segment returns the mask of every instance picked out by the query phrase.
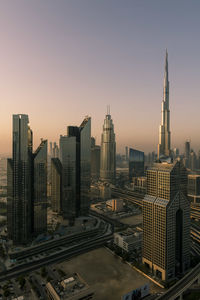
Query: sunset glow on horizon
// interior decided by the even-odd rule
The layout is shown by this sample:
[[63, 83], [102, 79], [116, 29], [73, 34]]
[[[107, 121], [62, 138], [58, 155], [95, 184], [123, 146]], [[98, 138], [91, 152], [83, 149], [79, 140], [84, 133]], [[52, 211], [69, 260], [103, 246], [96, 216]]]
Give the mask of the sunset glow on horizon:
[[200, 43], [199, 36], [200, 20], [199, 15], [200, 5], [198, 1], [175, 1], [120, 1], [116, 0], [42, 1], [37, 0], [31, 1], [20, 0], [14, 1], [0, 1], [0, 33], [1, 39], [0, 62], [0, 110], [1, 114], [0, 123], [0, 154], [5, 153], [10, 154], [12, 149], [12, 114], [28, 114], [31, 127], [33, 131], [34, 149], [38, 146], [40, 138], [58, 142], [60, 135], [66, 134], [67, 125], [80, 125], [84, 117], [88, 114], [92, 119], [92, 134], [100, 145], [103, 122], [105, 117], [107, 104], [110, 104], [116, 138], [117, 152], [124, 153], [124, 147], [129, 146], [142, 151], [157, 151], [159, 125], [161, 121], [161, 105], [163, 94], [163, 85], [165, 54], [165, 48], [169, 51], [169, 103], [171, 114], [171, 132], [172, 148], [176, 147], [182, 150], [185, 140], [190, 139], [192, 148], [197, 152], [200, 148], [199, 130], [200, 124], [199, 112], [200, 108], [199, 90], [200, 72]]

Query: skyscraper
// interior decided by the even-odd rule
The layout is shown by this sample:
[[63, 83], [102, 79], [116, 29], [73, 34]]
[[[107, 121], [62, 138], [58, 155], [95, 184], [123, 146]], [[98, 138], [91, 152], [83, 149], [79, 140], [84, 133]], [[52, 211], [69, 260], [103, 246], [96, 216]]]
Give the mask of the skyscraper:
[[143, 256], [142, 261], [159, 277], [163, 280], [167, 281], [173, 278], [179, 273], [185, 272], [185, 270], [190, 266], [190, 204], [187, 195], [187, 172], [181, 160], [178, 160], [173, 163], [155, 163], [152, 167], [147, 170], [147, 194], [143, 201]]
[[190, 141], [186, 141], [185, 144], [185, 166], [186, 168], [190, 168]]
[[52, 210], [58, 213], [61, 213], [62, 209], [62, 165], [59, 159], [57, 158], [52, 158], [51, 161], [51, 204]]
[[47, 228], [47, 140], [42, 140], [41, 143], [33, 155], [33, 170], [34, 174], [33, 179], [34, 179], [33, 188], [34, 188], [33, 195], [33, 205], [34, 223], [33, 230], [36, 235], [40, 233], [46, 232]]
[[74, 220], [73, 219], [78, 216], [87, 214], [89, 209], [90, 189], [91, 165], [91, 119], [88, 117], [86, 117], [81, 124], [80, 127], [72, 126], [68, 126], [68, 136], [60, 136], [60, 156], [63, 169], [63, 178], [62, 176], [63, 187], [62, 208], [64, 217]]
[[140, 151], [130, 148], [129, 149], [129, 180], [131, 181], [133, 177], [137, 177], [144, 176], [144, 152]]
[[29, 122], [28, 115], [20, 115], [13, 115], [13, 146], [12, 153], [13, 151], [12, 159], [8, 159], [8, 208], [9, 206], [8, 215], [8, 233], [13, 242], [17, 244], [26, 243], [30, 238], [30, 234], [32, 230], [32, 195], [31, 182], [32, 160], [32, 132], [29, 126]]
[[100, 175], [100, 146], [99, 146], [95, 144], [95, 140], [92, 136], [91, 141], [91, 176], [94, 180], [98, 180]]
[[33, 232], [35, 234], [46, 231], [47, 219], [47, 215], [46, 211], [47, 207], [47, 141], [42, 141], [40, 145], [33, 155], [32, 150], [32, 132], [30, 128], [28, 115], [19, 114], [17, 115], [13, 115], [13, 149], [12, 159], [8, 159], [7, 164], [8, 193], [7, 197], [8, 209], [7, 216], [8, 232], [8, 236], [12, 239], [14, 244], [24, 244], [31, 239]]
[[113, 121], [112, 121], [109, 109], [108, 108], [107, 114], [104, 120], [103, 131], [101, 138], [101, 147], [100, 176], [101, 180], [102, 180], [109, 183], [115, 183], [116, 167], [116, 148], [115, 137]]
[[171, 147], [171, 139], [170, 134], [171, 136], [170, 129], [170, 119], [169, 100], [169, 90], [168, 71], [168, 54], [166, 49], [165, 67], [164, 80], [163, 96], [162, 107], [162, 117], [161, 124], [159, 128], [159, 135], [158, 154], [158, 158], [161, 156], [165, 156], [169, 157], [171, 155], [170, 151]]

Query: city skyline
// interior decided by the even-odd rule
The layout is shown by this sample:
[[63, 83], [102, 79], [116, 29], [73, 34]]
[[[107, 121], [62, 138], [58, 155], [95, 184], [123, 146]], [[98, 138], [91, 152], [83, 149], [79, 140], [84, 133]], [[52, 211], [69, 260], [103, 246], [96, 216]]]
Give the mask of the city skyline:
[[58, 142], [60, 134], [64, 134], [68, 123], [72, 125], [80, 123], [84, 116], [90, 115], [92, 119], [92, 134], [100, 145], [102, 123], [106, 109], [108, 103], [111, 107], [111, 112], [115, 125], [117, 152], [124, 152], [124, 147], [128, 146], [147, 152], [157, 150], [158, 138], [158, 128], [160, 121], [164, 67], [163, 62], [165, 48], [168, 48], [170, 60], [170, 99], [172, 136], [171, 140], [172, 148], [177, 147], [183, 151], [184, 143], [187, 139], [191, 139], [191, 144], [195, 151], [200, 150], [200, 144], [198, 140], [198, 111], [200, 107], [198, 96], [198, 79], [200, 75], [200, 61], [199, 56], [200, 44], [197, 38], [200, 23], [198, 15], [200, 4], [194, 1], [192, 5], [182, 0], [182, 6], [178, 5], [178, 1], [170, 1], [166, 4], [155, 1], [148, 3], [138, 3], [134, 1], [127, 1], [126, 6], [119, 1], [111, 2], [84, 1], [84, 5], [79, 1], [75, 3], [68, 2], [57, 4], [50, 1], [46, 4], [36, 1], [29, 3], [22, 1], [15, 3], [7, 1], [0, 4], [0, 33], [2, 37], [2, 47], [0, 55], [1, 68], [0, 73], [1, 118], [0, 125], [1, 153], [11, 153], [11, 126], [12, 114], [25, 113], [29, 115], [33, 129], [35, 133], [34, 139], [37, 146], [41, 137]]

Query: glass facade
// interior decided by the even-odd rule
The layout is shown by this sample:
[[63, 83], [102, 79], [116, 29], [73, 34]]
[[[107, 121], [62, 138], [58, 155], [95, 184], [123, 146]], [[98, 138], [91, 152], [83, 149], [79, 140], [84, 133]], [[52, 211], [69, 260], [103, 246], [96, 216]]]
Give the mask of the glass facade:
[[28, 115], [18, 114], [20, 115], [13, 115], [13, 149], [12, 159], [8, 159], [7, 167], [8, 191], [8, 236], [12, 239], [14, 244], [26, 244], [31, 239], [33, 232], [37, 233], [46, 231], [47, 217], [46, 213], [47, 195], [47, 141], [42, 141], [40, 145], [34, 154], [32, 152], [32, 132], [29, 126], [29, 120]]
[[86, 117], [83, 121], [80, 127], [70, 126], [68, 128], [68, 136], [60, 136], [60, 158], [62, 163], [63, 171], [63, 191], [62, 208], [64, 217], [72, 219], [80, 215], [87, 214], [89, 209], [90, 186], [91, 168], [91, 118]]
[[59, 159], [60, 158], [52, 158], [51, 161], [51, 206], [53, 211], [59, 213], [61, 213], [62, 209], [62, 165]]
[[137, 177], [144, 176], [144, 152], [140, 151], [130, 148], [129, 151], [129, 178], [131, 181], [133, 177]]
[[46, 232], [47, 228], [47, 140], [43, 140], [33, 155], [34, 159], [34, 201], [33, 205], [34, 213], [34, 234], [38, 234], [41, 233]]
[[13, 187], [12, 191], [13, 193], [12, 218], [12, 226], [11, 235], [14, 243], [26, 243], [29, 238], [30, 240], [30, 235], [32, 228], [32, 195], [31, 182], [32, 160], [32, 132], [29, 126], [29, 120], [27, 115], [13, 115], [13, 183], [12, 181]]

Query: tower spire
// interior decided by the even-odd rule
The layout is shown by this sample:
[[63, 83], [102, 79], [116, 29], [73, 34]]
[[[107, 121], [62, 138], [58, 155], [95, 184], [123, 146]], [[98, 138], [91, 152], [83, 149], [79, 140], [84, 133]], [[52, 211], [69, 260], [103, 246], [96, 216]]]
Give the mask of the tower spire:
[[159, 132], [159, 138], [158, 153], [158, 157], [160, 157], [160, 155], [170, 156], [170, 149], [171, 145], [170, 138], [170, 120], [169, 101], [169, 90], [168, 71], [168, 53], [166, 48], [165, 62], [164, 81], [163, 92], [162, 111], [162, 119]]
[[167, 88], [169, 82], [168, 81], [168, 53], [166, 48], [165, 64], [164, 80], [164, 89]]

